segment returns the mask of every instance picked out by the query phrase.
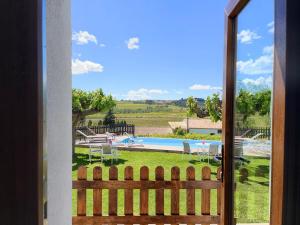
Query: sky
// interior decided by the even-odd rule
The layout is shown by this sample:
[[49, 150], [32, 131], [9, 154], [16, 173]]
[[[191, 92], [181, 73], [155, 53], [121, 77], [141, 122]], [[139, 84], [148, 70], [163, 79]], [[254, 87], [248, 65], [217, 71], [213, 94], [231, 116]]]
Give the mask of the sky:
[[[133, 100], [158, 99], [178, 99], [190, 96], [205, 98], [213, 93], [221, 93], [223, 80], [224, 28], [224, 9], [228, 0], [213, 0], [207, 1], [189, 0], [72, 0], [72, 48], [73, 52], [72, 59], [73, 87], [89, 91], [101, 88], [108, 94], [112, 94], [116, 99]], [[268, 68], [255, 68], [259, 67], [269, 67], [261, 64], [265, 59], [255, 62], [259, 57], [264, 55], [270, 49], [264, 50], [264, 47], [272, 46], [272, 35], [268, 30], [272, 28], [267, 25], [273, 21], [273, 15], [270, 9], [271, 0], [260, 1], [256, 0], [252, 7], [247, 8], [239, 23], [238, 74], [243, 85], [261, 85], [261, 77], [266, 78], [271, 75]]]
[[246, 89], [253, 92], [259, 91], [263, 89], [271, 89], [273, 76], [274, 38], [274, 0], [268, 0], [260, 1], [258, 0], [252, 0], [238, 17], [238, 32], [237, 39], [238, 37], [237, 52], [237, 63], [236, 67], [237, 71], [237, 89]]

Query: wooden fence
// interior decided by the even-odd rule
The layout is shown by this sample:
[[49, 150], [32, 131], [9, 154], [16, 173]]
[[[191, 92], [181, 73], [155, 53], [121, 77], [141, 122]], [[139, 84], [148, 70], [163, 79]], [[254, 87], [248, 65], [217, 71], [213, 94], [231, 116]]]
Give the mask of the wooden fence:
[[[127, 124], [114, 124], [116, 125], [111, 125], [93, 126], [89, 126], [88, 128], [92, 130], [97, 134], [103, 134], [107, 132], [114, 133], [119, 135], [123, 135], [126, 131], [126, 133], [135, 135], [135, 125]], [[83, 127], [77, 127], [74, 129], [78, 130], [82, 130], [86, 132], [88, 134], [90, 134], [86, 126], [81, 126]]]
[[266, 139], [270, 140], [271, 134], [271, 129], [268, 127], [250, 128], [252, 127], [244, 127], [242, 128], [236, 128], [235, 131], [235, 135], [238, 136], [244, 135], [244, 137], [246, 137], [250, 138], [258, 134], [263, 134], [257, 138], [260, 139]]
[[[93, 171], [93, 181], [87, 181], [87, 171], [86, 167], [80, 167], [78, 171], [78, 180], [73, 182], [73, 189], [77, 189], [77, 215], [72, 218], [73, 225], [100, 224], [195, 224], [202, 224], [204, 225], [220, 223], [221, 202], [221, 170], [218, 169], [216, 180], [211, 180], [211, 171], [209, 167], [202, 167], [202, 180], [195, 180], [195, 167], [188, 167], [186, 171], [186, 180], [180, 180], [180, 169], [176, 167], [171, 168], [171, 180], [164, 180], [164, 168], [160, 166], [155, 169], [155, 180], [149, 180], [149, 168], [144, 166], [140, 168], [140, 180], [133, 180], [133, 168], [129, 166], [124, 169], [124, 180], [118, 180], [118, 168], [114, 166], [109, 169], [109, 180], [102, 180], [102, 171], [101, 167], [95, 167]], [[171, 189], [171, 215], [165, 215], [164, 208], [164, 190]], [[87, 189], [93, 189], [93, 216], [87, 216]], [[149, 189], [155, 189], [155, 215], [149, 215]], [[186, 189], [186, 215], [180, 215], [180, 189]], [[140, 197], [139, 204], [139, 214], [135, 215], [133, 211], [133, 190], [138, 188]], [[118, 189], [124, 189], [124, 215], [118, 214]], [[201, 215], [195, 214], [195, 189], [201, 189]], [[108, 216], [102, 215], [102, 208], [103, 204], [102, 193], [102, 189], [108, 189]], [[216, 215], [211, 215], [211, 190], [216, 188], [217, 192], [216, 200], [217, 204], [217, 211]]]

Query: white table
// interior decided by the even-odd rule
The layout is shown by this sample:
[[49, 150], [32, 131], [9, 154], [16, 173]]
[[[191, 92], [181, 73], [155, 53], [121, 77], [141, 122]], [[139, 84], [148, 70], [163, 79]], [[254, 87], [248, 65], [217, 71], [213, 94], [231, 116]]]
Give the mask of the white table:
[[203, 156], [205, 156], [209, 157], [209, 146], [210, 144], [206, 142], [202, 143], [204, 142], [201, 142], [194, 144], [197, 145], [198, 149], [197, 147], [197, 153], [200, 159], [201, 162], [203, 160]]

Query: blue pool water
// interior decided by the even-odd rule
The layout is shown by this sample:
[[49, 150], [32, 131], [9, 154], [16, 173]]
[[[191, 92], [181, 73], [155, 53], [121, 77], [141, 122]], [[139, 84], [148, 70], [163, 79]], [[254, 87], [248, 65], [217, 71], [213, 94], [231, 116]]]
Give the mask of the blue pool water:
[[211, 144], [217, 144], [221, 145], [221, 141], [200, 140], [185, 139], [165, 138], [161, 138], [143, 137], [137, 137], [133, 138], [127, 138], [122, 141], [123, 143], [127, 143], [131, 140], [130, 139], [134, 140], [135, 143], [140, 143], [146, 145], [155, 145], [164, 146], [181, 147], [182, 149], [183, 143], [184, 141], [189, 142], [191, 148], [199, 148], [199, 146], [195, 143], [204, 143], [204, 146], [202, 147], [208, 147], [210, 143]]

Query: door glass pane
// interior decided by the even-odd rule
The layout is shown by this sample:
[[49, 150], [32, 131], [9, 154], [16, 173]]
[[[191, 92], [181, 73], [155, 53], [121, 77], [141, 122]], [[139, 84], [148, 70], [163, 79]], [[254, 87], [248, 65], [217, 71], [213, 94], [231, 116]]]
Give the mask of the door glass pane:
[[270, 184], [271, 140], [271, 122], [273, 66], [274, 12], [273, 8], [274, 0], [252, 0], [246, 7], [238, 17], [237, 44], [237, 56], [236, 71], [235, 92], [234, 121], [234, 158], [233, 162], [234, 172], [234, 184], [235, 188], [234, 195], [234, 215], [238, 224], [243, 223], [269, 223], [270, 211]]

